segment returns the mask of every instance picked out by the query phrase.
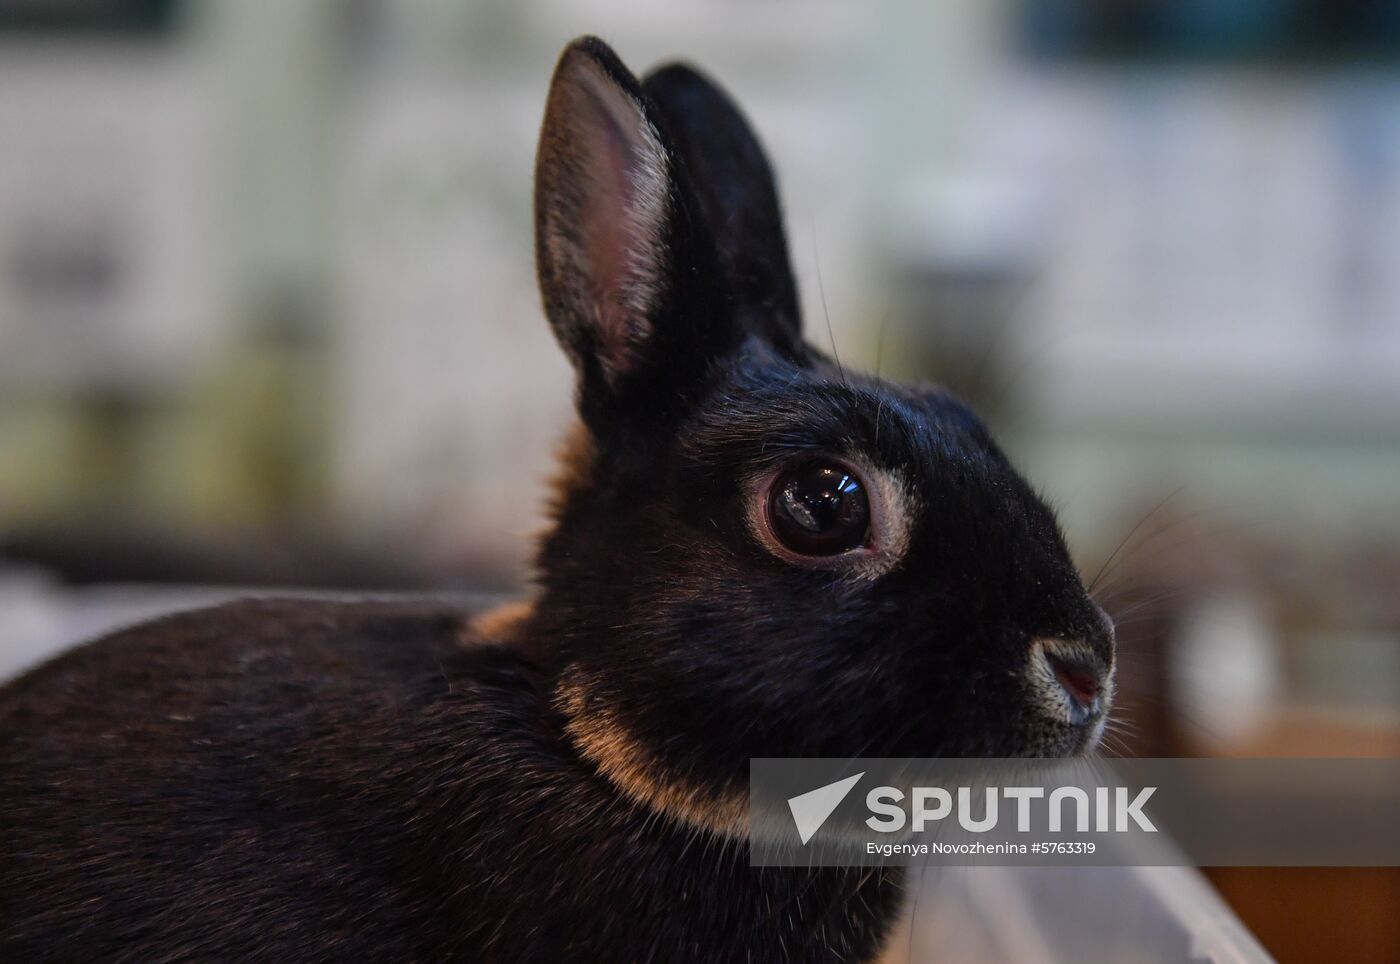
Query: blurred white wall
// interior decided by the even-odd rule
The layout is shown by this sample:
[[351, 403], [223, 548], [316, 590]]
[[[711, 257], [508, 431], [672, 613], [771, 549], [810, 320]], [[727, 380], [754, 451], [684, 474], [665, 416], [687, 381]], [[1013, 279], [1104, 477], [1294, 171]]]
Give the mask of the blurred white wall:
[[[533, 281], [529, 176], [549, 69], [565, 42], [585, 30], [603, 35], [637, 71], [677, 56], [703, 65], [737, 96], [764, 137], [779, 173], [811, 338], [834, 343], [845, 361], [903, 374], [957, 376], [987, 360], [987, 399], [1013, 451], [1066, 513], [1071, 533], [1090, 556], [1118, 539], [1126, 513], [1187, 478], [1202, 505], [1262, 501], [1277, 520], [1307, 518], [1320, 530], [1400, 525], [1400, 243], [1400, 79], [1378, 66], [1215, 65], [1031, 60], [1017, 40], [1027, 21], [1021, 0], [849, 3], [832, 0], [697, 0], [641, 5], [609, 0], [305, 0], [194, 0], [159, 38], [0, 34], [0, 446], [0, 524], [63, 511], [76, 493], [114, 511], [74, 478], [113, 487], [80, 453], [111, 427], [80, 412], [94, 384], [133, 394], [140, 428], [123, 459], [137, 474], [125, 487], [145, 519], [264, 523], [282, 487], [302, 494], [282, 512], [377, 545], [389, 539], [423, 554], [520, 571], [552, 443], [569, 413], [569, 373], [546, 331]], [[282, 412], [295, 412], [298, 428], [267, 427]]]
[[679, 57], [700, 64], [729, 88], [760, 128], [779, 171], [788, 208], [794, 259], [804, 284], [809, 331], [826, 341], [825, 317], [816, 277], [819, 260], [834, 335], [846, 354], [859, 354], [869, 311], [861, 203], [868, 189], [870, 139], [859, 77], [875, 9], [831, 2], [624, 4], [599, 0], [585, 3], [450, 4], [392, 3], [365, 27], [379, 55], [367, 58], [348, 84], [336, 201], [336, 316], [344, 324], [340, 376], [345, 393], [337, 412], [339, 494], [352, 517], [382, 534], [416, 533], [450, 553], [463, 544], [519, 562], [538, 517], [542, 478], [570, 410], [571, 376], [546, 327], [534, 286], [530, 201], [532, 160], [549, 73], [561, 47], [582, 32], [599, 32], [637, 72]]

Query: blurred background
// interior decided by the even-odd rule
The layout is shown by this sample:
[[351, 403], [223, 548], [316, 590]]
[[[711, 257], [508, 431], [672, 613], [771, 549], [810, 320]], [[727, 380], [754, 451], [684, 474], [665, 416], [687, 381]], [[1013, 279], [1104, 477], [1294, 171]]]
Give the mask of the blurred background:
[[[949, 384], [978, 405], [1015, 459], [1057, 507], [1087, 578], [1120, 623], [1122, 712], [1107, 752], [1152, 755], [1394, 755], [1400, 752], [1400, 2], [1376, 0], [677, 0], [661, 5], [587, 0], [0, 0], [0, 679], [112, 624], [251, 587], [511, 593], [524, 586], [551, 452], [570, 412], [570, 375], [545, 326], [534, 289], [530, 197], [534, 144], [553, 58], [577, 33], [598, 32], [638, 71], [680, 56], [720, 77], [760, 129], [779, 174], [810, 335], [850, 364]], [[1400, 960], [1400, 879], [1394, 871], [1225, 871], [1210, 876], [1241, 918], [1280, 960]]]

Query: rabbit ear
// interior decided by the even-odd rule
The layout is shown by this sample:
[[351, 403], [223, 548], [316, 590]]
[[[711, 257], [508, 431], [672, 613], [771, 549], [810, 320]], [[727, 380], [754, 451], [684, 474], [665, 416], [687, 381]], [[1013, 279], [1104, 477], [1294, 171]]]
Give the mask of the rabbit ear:
[[698, 373], [721, 346], [733, 343], [732, 309], [715, 282], [715, 250], [663, 125], [659, 123], [639, 83], [605, 44], [593, 37], [572, 43], [562, 55], [551, 83], [536, 164], [535, 189], [537, 266], [546, 312], [558, 338], [580, 374], [580, 407], [587, 422], [649, 407], [653, 400], [640, 396], [644, 389], [656, 393], [655, 402], [662, 405], [684, 391], [688, 376]]
[[659, 109], [689, 170], [714, 237], [721, 266], [746, 325], [778, 344], [791, 347], [801, 340], [800, 308], [790, 264], [775, 179], [759, 141], [736, 105], [715, 83], [687, 65], [675, 64], [656, 69], [642, 84]]

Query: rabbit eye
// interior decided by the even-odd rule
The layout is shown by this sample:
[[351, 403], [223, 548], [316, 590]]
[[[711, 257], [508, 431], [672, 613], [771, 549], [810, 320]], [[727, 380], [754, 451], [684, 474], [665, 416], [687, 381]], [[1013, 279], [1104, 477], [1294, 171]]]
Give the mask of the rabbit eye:
[[776, 478], [768, 499], [768, 523], [774, 536], [788, 551], [805, 556], [832, 556], [867, 545], [870, 533], [870, 507], [865, 487], [853, 471], [842, 465], [829, 462], [809, 462], [788, 470]]

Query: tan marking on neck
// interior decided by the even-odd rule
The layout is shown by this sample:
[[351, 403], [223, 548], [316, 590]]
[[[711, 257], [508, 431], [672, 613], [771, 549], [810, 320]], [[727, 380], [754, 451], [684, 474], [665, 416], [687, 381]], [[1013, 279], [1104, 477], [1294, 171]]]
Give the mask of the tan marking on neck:
[[569, 674], [559, 683], [555, 703], [567, 719], [566, 731], [580, 753], [597, 766], [601, 773], [634, 802], [686, 825], [710, 831], [724, 837], [743, 838], [748, 830], [748, 800], [743, 793], [723, 794], [700, 786], [670, 772], [632, 734], [611, 709], [589, 705], [586, 683], [579, 674]]
[[482, 642], [499, 643], [512, 643], [521, 639], [526, 624], [533, 615], [534, 603], [526, 599], [502, 604], [475, 616], [466, 625], [465, 641], [475, 644]]
[[595, 445], [590, 432], [582, 422], [575, 420], [559, 443], [556, 452], [556, 467], [548, 480], [549, 495], [547, 502], [548, 514], [556, 520], [573, 493], [586, 486], [591, 479], [595, 457]]

